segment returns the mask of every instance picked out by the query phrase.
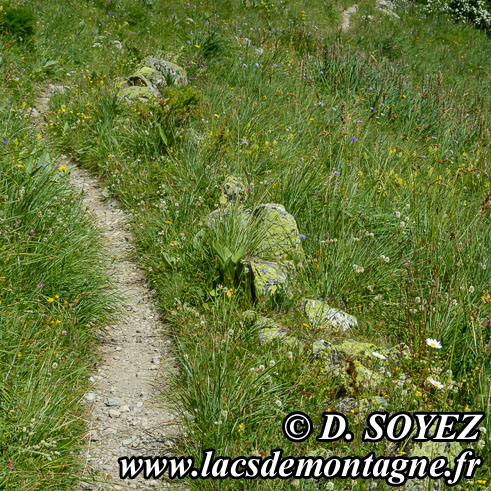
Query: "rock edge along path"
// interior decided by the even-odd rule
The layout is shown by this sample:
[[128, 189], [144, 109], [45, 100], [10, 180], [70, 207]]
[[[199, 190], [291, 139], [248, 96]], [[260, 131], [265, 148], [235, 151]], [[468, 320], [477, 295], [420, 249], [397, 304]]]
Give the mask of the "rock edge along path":
[[[115, 200], [107, 199], [98, 179], [93, 177], [69, 158], [64, 156], [59, 164], [68, 166], [70, 184], [81, 193], [83, 206], [94, 220], [102, 235], [105, 245], [105, 254], [112, 259], [109, 272], [117, 290], [123, 297], [123, 305], [116, 321], [97, 334], [101, 340], [97, 371], [90, 380], [94, 383], [92, 390], [86, 393], [80, 402], [88, 408], [90, 432], [87, 436], [86, 459], [81, 486], [88, 489], [147, 489], [154, 486], [165, 486], [165, 482], [139, 479], [133, 480], [120, 480], [118, 458], [124, 456], [164, 456], [179, 432], [175, 413], [163, 407], [161, 393], [169, 390], [168, 377], [175, 368], [168, 344], [163, 335], [164, 327], [160, 322], [156, 306], [146, 285], [144, 275], [134, 259], [135, 250], [127, 218]], [[49, 100], [52, 94], [64, 88], [50, 85], [37, 101], [37, 110], [33, 111], [35, 121], [41, 130], [45, 124], [43, 117], [49, 110]]]

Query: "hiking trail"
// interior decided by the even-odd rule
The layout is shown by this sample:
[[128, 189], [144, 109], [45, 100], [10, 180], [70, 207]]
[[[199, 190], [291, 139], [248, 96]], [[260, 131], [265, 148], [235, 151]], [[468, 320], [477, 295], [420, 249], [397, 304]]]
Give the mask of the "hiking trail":
[[341, 29], [342, 31], [346, 31], [349, 29], [350, 25], [350, 18], [352, 14], [356, 13], [357, 10], [359, 6], [360, 5], [356, 4], [350, 7], [342, 12], [342, 20]]
[[[82, 205], [99, 229], [105, 244], [105, 253], [111, 260], [108, 273], [112, 279], [115, 288], [124, 299], [117, 320], [96, 333], [100, 340], [97, 370], [90, 379], [94, 386], [80, 401], [87, 409], [90, 430], [86, 439], [86, 459], [81, 480], [81, 487], [87, 489], [145, 489], [167, 485], [163, 480], [144, 480], [141, 476], [134, 480], [120, 480], [118, 458], [125, 456], [163, 456], [169, 454], [169, 449], [179, 432], [176, 413], [164, 406], [162, 394], [169, 390], [169, 376], [176, 368], [169, 348], [170, 340], [165, 338], [165, 327], [161, 322], [152, 293], [146, 285], [145, 276], [137, 265], [134, 241], [129, 228], [129, 220], [116, 201], [109, 198], [98, 180], [69, 157], [63, 155], [59, 165], [66, 165], [70, 183], [81, 195]], [[49, 99], [56, 91], [65, 90], [63, 86], [51, 86], [38, 98], [36, 108], [33, 112], [34, 120], [41, 131], [45, 125], [44, 116], [49, 110]]]

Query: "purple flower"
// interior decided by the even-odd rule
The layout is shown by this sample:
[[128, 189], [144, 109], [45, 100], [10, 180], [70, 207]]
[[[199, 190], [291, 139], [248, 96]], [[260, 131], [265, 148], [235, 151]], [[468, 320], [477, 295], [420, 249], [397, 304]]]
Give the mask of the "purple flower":
[[334, 170], [331, 175], [334, 176], [340, 175], [340, 171], [336, 170]]
[[382, 103], [380, 103], [381, 107], [385, 107], [385, 105], [382, 101]]
[[370, 107], [370, 110], [373, 111], [374, 109], [374, 107]]
[[273, 64], [273, 67], [276, 68], [278, 66], [275, 62], [275, 64]]
[[307, 237], [303, 234], [299, 234], [298, 236], [300, 239], [304, 239]]
[[355, 118], [354, 123], [362, 123], [362, 120], [358, 120], [356, 119]]
[[321, 101], [320, 102], [319, 100], [318, 105], [322, 107], [324, 106], [324, 103]]
[[41, 289], [44, 285], [45, 284], [41, 283], [36, 287], [39, 289]]
[[353, 142], [357, 142], [357, 141], [356, 137], [352, 137], [349, 139]]
[[244, 139], [241, 143], [247, 146], [249, 145], [249, 142], [245, 140]]
[[3, 145], [6, 146], [7, 144], [7, 139], [4, 137], [2, 140]]
[[67, 334], [67, 331], [66, 330], [62, 330], [61, 333], [63, 336]]
[[368, 90], [371, 91], [374, 89], [371, 87], [369, 87]]

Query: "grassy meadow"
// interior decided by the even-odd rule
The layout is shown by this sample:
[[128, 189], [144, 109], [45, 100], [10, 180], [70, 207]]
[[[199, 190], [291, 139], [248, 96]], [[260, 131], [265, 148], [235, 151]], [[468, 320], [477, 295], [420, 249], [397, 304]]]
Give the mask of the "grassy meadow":
[[[142, 265], [157, 292], [164, 319], [171, 327], [173, 344], [180, 366], [173, 394], [187, 432], [175, 454], [201, 457], [202, 449], [213, 448], [218, 456], [268, 455], [272, 448], [283, 448], [286, 455], [401, 455], [412, 450], [403, 443], [362, 444], [359, 435], [371, 396], [383, 397], [387, 411], [486, 411], [484, 426], [489, 429], [491, 288], [489, 280], [491, 189], [489, 175], [490, 41], [485, 32], [442, 16], [424, 16], [419, 5], [400, 7], [396, 20], [377, 11], [373, 2], [362, 2], [348, 32], [340, 32], [341, 10], [354, 2], [244, 1], [28, 1], [34, 16], [33, 33], [4, 32], [0, 37], [0, 138], [1, 315], [0, 372], [0, 482], [8, 489], [61, 489], [73, 487], [83, 455], [79, 443], [85, 427], [76, 400], [83, 392], [92, 365], [93, 327], [108, 318], [113, 300], [96, 231], [82, 212], [56, 159], [66, 153], [100, 177], [130, 215]], [[225, 247], [243, 259], [255, 255], [256, 232], [240, 226], [240, 209], [232, 209], [227, 219], [207, 225], [207, 216], [220, 206], [221, 185], [228, 175], [238, 176], [248, 186], [243, 206], [252, 210], [265, 203], [281, 203], [296, 219], [305, 252], [286, 293], [253, 300], [239, 262], [232, 278], [217, 252]], [[117, 99], [121, 82], [149, 55], [172, 61], [187, 69], [188, 86], [163, 90], [163, 105], [125, 104]], [[347, 339], [372, 343], [375, 353], [407, 344], [407, 357], [368, 357], [356, 363], [375, 372], [377, 384], [346, 384], [341, 374], [326, 370], [311, 348], [320, 338], [338, 345]], [[318, 443], [314, 437], [298, 445], [288, 441], [281, 431], [281, 420], [292, 410], [304, 411], [319, 425], [324, 411], [345, 409], [355, 430], [354, 442]], [[190, 489], [367, 489], [364, 481], [224, 481], [189, 481]], [[303, 310], [303, 299], [320, 299], [357, 317], [358, 328], [345, 333], [323, 331], [310, 324]], [[258, 342], [258, 328], [245, 312], [252, 310], [281, 324], [300, 343]], [[31, 123], [30, 108], [47, 83], [68, 85], [68, 89], [51, 97], [45, 134]], [[481, 468], [472, 482], [462, 481], [463, 489], [485, 489], [488, 469]], [[475, 452], [489, 459], [488, 435], [483, 434]], [[426, 339], [437, 339], [442, 348], [431, 348]]]
[[[40, 130], [33, 125], [29, 102], [35, 94], [31, 81], [19, 80], [8, 72], [1, 78], [0, 131], [2, 142], [0, 150], [0, 311], [2, 322], [0, 334], [0, 489], [68, 489], [74, 486], [79, 463], [80, 441], [85, 432], [84, 415], [77, 401], [88, 387], [88, 379], [93, 369], [92, 349], [94, 340], [90, 327], [103, 324], [111, 314], [110, 279], [104, 275], [105, 258], [101, 255], [99, 235], [83, 212], [68, 183], [65, 169], [47, 147]], [[2, 52], [2, 67], [12, 66], [19, 54]]]

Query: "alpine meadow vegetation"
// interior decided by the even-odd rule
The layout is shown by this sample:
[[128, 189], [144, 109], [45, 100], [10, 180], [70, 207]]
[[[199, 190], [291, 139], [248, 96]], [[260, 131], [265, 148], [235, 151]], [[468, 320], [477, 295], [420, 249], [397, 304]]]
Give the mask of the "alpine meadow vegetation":
[[[174, 454], [193, 456], [199, 463], [204, 448], [223, 456], [265, 456], [278, 447], [290, 456], [413, 455], [424, 451], [409, 441], [362, 443], [360, 435], [369, 411], [485, 411], [481, 438], [472, 447], [489, 462], [491, 285], [489, 281], [491, 190], [489, 175], [489, 10], [478, 17], [451, 14], [437, 2], [396, 4], [397, 18], [378, 9], [374, 1], [361, 1], [347, 31], [340, 28], [341, 12], [356, 1], [267, 1], [162, 0], [10, 1], [0, 5], [0, 313], [0, 489], [75, 489], [84, 461], [82, 438], [87, 429], [79, 401], [94, 366], [95, 329], [108, 321], [119, 303], [106, 272], [100, 237], [70, 186], [59, 156], [66, 154], [96, 175], [130, 215], [140, 263], [157, 297], [179, 365], [171, 394], [185, 429]], [[272, 262], [264, 248], [263, 204], [279, 204], [296, 220], [296, 252], [284, 259], [291, 271], [285, 286], [263, 296], [254, 288], [253, 265], [257, 257]], [[281, 420], [292, 411], [304, 411], [320, 426], [323, 412], [345, 412], [355, 435], [353, 442], [289, 442], [282, 433]], [[168, 79], [155, 100], [126, 101], [119, 95], [125, 82], [149, 56], [186, 69], [187, 85]], [[229, 480], [219, 482], [188, 480], [188, 489], [369, 489], [370, 481]], [[349, 329], [327, 328], [308, 312], [311, 298], [349, 315]], [[45, 132], [32, 123], [35, 100], [49, 82], [67, 87], [51, 97]], [[487, 489], [490, 471], [483, 466], [472, 480], [462, 480], [460, 489]], [[224, 185], [232, 177], [240, 189], [228, 205]], [[452, 452], [439, 446], [433, 452]]]

